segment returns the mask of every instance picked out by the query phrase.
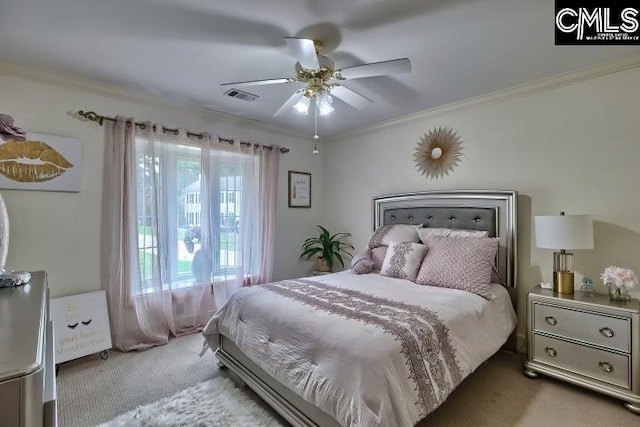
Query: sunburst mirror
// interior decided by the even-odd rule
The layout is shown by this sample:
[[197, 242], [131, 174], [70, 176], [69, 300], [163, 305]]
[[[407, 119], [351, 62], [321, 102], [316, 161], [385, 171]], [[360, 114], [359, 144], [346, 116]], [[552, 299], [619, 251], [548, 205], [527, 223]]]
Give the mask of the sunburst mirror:
[[428, 178], [438, 179], [447, 175], [459, 164], [462, 153], [462, 142], [459, 135], [451, 129], [446, 127], [439, 127], [431, 130], [422, 136], [416, 148], [414, 155], [416, 166], [420, 172]]

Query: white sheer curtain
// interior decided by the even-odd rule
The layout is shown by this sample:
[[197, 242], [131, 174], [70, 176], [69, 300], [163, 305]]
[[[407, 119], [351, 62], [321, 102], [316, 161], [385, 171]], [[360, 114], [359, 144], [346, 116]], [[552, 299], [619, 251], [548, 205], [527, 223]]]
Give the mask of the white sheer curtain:
[[[232, 291], [242, 286], [268, 282], [272, 279], [275, 227], [275, 215], [279, 159], [280, 153], [276, 146], [269, 151], [257, 145], [247, 146], [235, 141], [233, 145], [221, 141], [215, 136], [206, 135], [202, 142], [202, 176], [203, 224], [202, 247], [208, 255], [218, 239], [216, 234], [221, 228], [216, 222], [225, 216], [217, 208], [225, 204], [216, 199], [220, 191], [221, 182], [218, 171], [226, 169], [232, 171], [232, 176], [241, 189], [238, 195], [242, 213], [237, 224], [239, 231], [235, 255], [236, 268], [218, 277], [214, 293], [218, 307], [225, 302]], [[224, 263], [229, 251], [213, 251], [213, 256], [220, 256], [218, 263]]]
[[170, 334], [178, 335], [200, 330], [219, 306], [225, 302], [231, 292], [241, 286], [270, 280], [272, 271], [279, 150], [221, 142], [216, 137], [205, 134], [201, 140], [188, 139], [183, 131], [169, 135], [153, 130], [163, 128], [147, 123], [142, 130], [134, 125], [134, 120], [117, 117], [113, 125], [107, 124], [106, 141], [104, 245], [106, 258], [103, 274], [104, 286], [107, 290], [115, 347], [125, 351], [166, 343]]

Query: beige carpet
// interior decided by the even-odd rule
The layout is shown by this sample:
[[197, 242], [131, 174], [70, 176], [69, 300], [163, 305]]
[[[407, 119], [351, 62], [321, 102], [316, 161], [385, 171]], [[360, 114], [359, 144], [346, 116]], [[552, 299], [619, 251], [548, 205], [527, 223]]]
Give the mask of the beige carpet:
[[201, 359], [198, 355], [202, 347], [203, 339], [199, 333], [170, 340], [168, 344], [142, 352], [132, 352], [124, 353], [110, 349], [108, 359], [103, 361], [97, 354], [61, 364], [57, 379], [59, 424], [63, 426], [85, 427], [93, 426], [110, 420], [120, 414], [134, 409], [139, 406], [157, 401], [203, 381], [214, 378], [219, 373], [214, 356], [209, 350]]
[[521, 374], [523, 356], [507, 352], [499, 352], [482, 365], [472, 374], [452, 393], [444, 404], [417, 426], [422, 427], [432, 426], [445, 427], [461, 426], [488, 427], [589, 427], [640, 426], [640, 417], [625, 409], [621, 401], [558, 381], [540, 376], [538, 379], [530, 379]]
[[[541, 377], [535, 381], [521, 375], [522, 356], [501, 351], [484, 364], [460, 385], [441, 407], [420, 423], [418, 427], [437, 426], [488, 426], [492, 427], [575, 426], [587, 427], [640, 426], [640, 417], [625, 410], [620, 401], [557, 381]], [[201, 336], [197, 334], [170, 340], [169, 344], [143, 352], [123, 353], [111, 350], [109, 360], [102, 361], [97, 355], [62, 364], [58, 380], [59, 425], [84, 427], [96, 425], [113, 419], [118, 415], [169, 396], [204, 381], [226, 373], [220, 372], [210, 351], [202, 358], [197, 357], [202, 344]]]

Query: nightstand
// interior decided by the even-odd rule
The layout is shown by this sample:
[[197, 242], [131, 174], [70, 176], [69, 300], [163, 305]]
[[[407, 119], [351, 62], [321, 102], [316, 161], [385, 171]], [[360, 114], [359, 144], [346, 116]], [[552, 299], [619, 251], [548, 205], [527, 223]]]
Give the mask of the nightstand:
[[527, 296], [527, 359], [524, 363], [523, 373], [532, 379], [542, 374], [593, 390], [625, 401], [625, 407], [636, 414], [640, 414], [640, 303], [636, 298], [624, 303], [610, 300], [607, 295], [595, 294], [591, 296], [577, 292], [573, 295], [555, 294], [551, 291], [537, 288]]
[[314, 270], [312, 273], [313, 276], [317, 276], [330, 274], [333, 272], [329, 271], [326, 271]]

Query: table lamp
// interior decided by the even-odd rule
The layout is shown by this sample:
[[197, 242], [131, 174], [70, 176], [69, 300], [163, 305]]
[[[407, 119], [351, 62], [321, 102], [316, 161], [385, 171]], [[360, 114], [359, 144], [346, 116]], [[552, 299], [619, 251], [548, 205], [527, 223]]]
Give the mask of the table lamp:
[[553, 274], [553, 291], [562, 294], [574, 294], [574, 275], [572, 268], [573, 254], [566, 250], [593, 249], [593, 223], [590, 215], [566, 215], [562, 211], [560, 215], [544, 216], [535, 216], [535, 235], [537, 247], [541, 248], [561, 250], [554, 253]]

